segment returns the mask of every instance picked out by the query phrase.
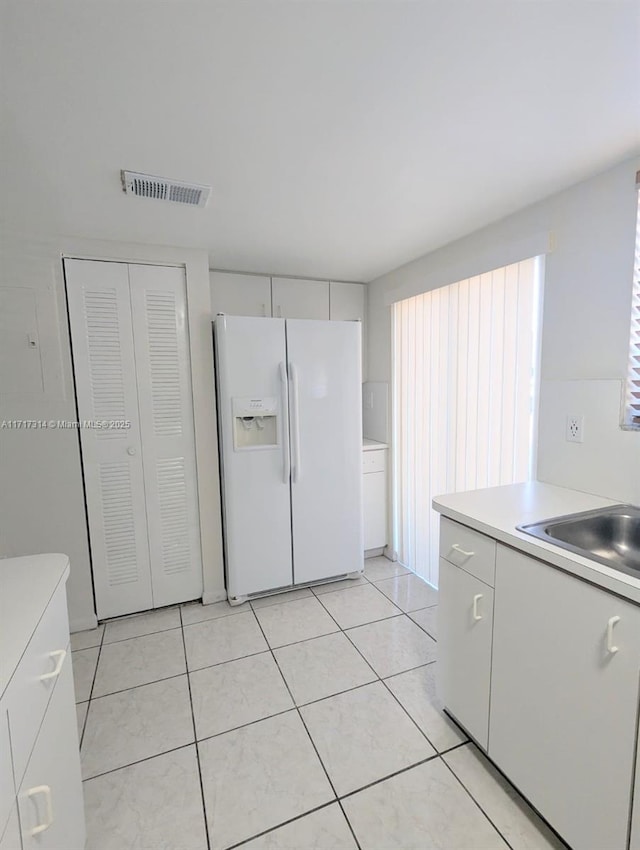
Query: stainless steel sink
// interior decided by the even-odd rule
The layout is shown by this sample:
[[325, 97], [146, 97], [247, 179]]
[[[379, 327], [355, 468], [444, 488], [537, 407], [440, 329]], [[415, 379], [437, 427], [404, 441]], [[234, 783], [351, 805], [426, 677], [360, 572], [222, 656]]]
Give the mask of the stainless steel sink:
[[607, 508], [552, 518], [540, 522], [518, 526], [518, 530], [575, 553], [594, 560], [625, 573], [640, 578], [640, 508], [628, 505], [616, 505]]

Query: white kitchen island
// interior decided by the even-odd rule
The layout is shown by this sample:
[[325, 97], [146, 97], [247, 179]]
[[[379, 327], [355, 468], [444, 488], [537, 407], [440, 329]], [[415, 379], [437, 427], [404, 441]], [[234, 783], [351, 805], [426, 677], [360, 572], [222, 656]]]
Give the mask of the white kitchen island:
[[612, 501], [532, 481], [531, 483], [437, 497], [433, 507], [441, 513], [439, 633], [440, 692], [446, 708], [538, 811], [574, 850], [640, 850], [638, 800], [632, 801], [637, 755], [640, 669], [640, 580], [517, 531], [517, 525], [612, 505]]
[[83, 850], [85, 842], [85, 827], [65, 585], [69, 574], [69, 561], [66, 555], [52, 554], [0, 560], [0, 850]]

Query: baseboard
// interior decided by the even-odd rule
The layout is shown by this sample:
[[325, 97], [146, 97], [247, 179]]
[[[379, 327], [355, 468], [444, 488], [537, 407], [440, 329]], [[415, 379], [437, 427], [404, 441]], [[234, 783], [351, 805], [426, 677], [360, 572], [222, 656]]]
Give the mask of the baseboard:
[[202, 601], [203, 605], [213, 604], [222, 601], [227, 601], [227, 594], [225, 590], [207, 593], [203, 593]]
[[96, 628], [99, 623], [95, 614], [91, 617], [75, 618], [70, 621], [70, 632], [72, 633], [89, 630]]
[[384, 556], [388, 559], [393, 562], [398, 562], [398, 553], [389, 546], [385, 546], [384, 551]]
[[372, 558], [377, 557], [383, 556], [385, 551], [385, 547], [375, 548], [376, 549], [365, 550], [364, 555], [365, 560]]

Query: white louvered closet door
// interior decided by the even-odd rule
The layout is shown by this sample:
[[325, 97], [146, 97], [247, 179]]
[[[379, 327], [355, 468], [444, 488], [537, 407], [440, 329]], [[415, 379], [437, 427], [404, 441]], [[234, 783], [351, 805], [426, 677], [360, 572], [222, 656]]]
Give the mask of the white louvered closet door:
[[[153, 607], [136, 379], [128, 268], [126, 264], [65, 259], [65, 267], [79, 420], [85, 421], [80, 433], [95, 593], [98, 617], [102, 619]], [[100, 423], [117, 423], [115, 427], [87, 427]], [[129, 420], [130, 428], [116, 427]]]
[[193, 415], [184, 270], [180, 268], [142, 265], [129, 265], [129, 272], [143, 457], [154, 607], [198, 598], [202, 592], [202, 579]]
[[79, 419], [130, 423], [130, 428], [81, 428], [81, 441], [97, 615], [101, 619], [194, 599], [203, 593], [193, 420], [184, 272], [179, 268], [65, 259], [65, 267]]

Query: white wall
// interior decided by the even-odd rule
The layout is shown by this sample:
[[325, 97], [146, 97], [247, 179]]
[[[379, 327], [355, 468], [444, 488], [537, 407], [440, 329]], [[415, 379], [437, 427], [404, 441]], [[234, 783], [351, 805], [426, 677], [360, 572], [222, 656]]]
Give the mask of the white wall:
[[[0, 420], [76, 420], [76, 415], [61, 255], [185, 265], [187, 285], [202, 545], [205, 601], [225, 598], [222, 563], [218, 471], [208, 263], [206, 252], [145, 245], [128, 245], [90, 240], [76, 240], [4, 233], [3, 238], [0, 286], [30, 289], [36, 299], [40, 357], [44, 365], [43, 392], [5, 394], [0, 400]], [[13, 430], [6, 428], [0, 431], [0, 557], [47, 552], [64, 552], [70, 556], [71, 573], [67, 588], [72, 630], [93, 627], [95, 620], [78, 435], [76, 430], [42, 428]]]
[[[636, 203], [635, 173], [640, 163], [634, 158], [387, 274], [369, 284], [369, 379], [383, 381], [391, 380], [391, 326], [389, 305], [395, 291], [404, 297], [441, 286], [499, 266], [550, 246], [546, 261], [542, 338], [541, 391], [538, 458], [538, 477], [542, 480], [618, 499], [640, 502], [640, 434], [620, 432], [620, 389], [625, 375], [629, 332]], [[585, 442], [578, 445], [565, 442], [564, 417], [573, 413], [585, 416]], [[602, 459], [610, 457], [613, 469]]]

